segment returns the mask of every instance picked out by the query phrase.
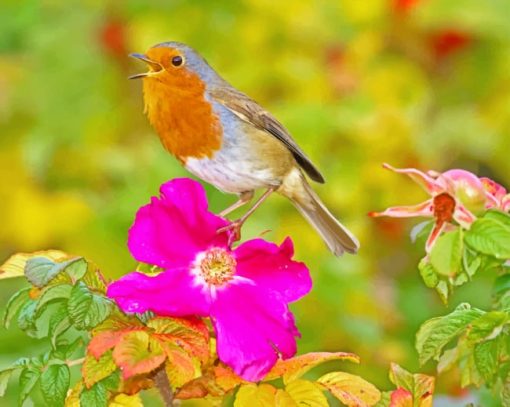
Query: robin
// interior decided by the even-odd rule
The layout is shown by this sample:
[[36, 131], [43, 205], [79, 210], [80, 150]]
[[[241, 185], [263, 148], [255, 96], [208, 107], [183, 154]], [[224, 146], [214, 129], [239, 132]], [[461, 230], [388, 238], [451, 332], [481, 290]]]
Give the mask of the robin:
[[164, 147], [179, 160], [184, 167], [196, 176], [225, 192], [239, 195], [238, 201], [219, 214], [224, 216], [251, 201], [256, 189], [266, 190], [249, 210], [229, 226], [238, 231], [247, 218], [275, 191], [289, 199], [321, 236], [331, 251], [338, 256], [345, 252], [356, 253], [359, 247], [357, 239], [332, 215], [309, 185], [304, 174], [315, 182], [325, 183], [322, 175], [280, 122], [253, 100], [227, 83], [198, 53], [188, 46], [177, 42], [166, 42], [153, 46], [144, 54], [130, 54], [148, 65], [148, 72], [132, 75], [130, 79], [143, 78], [143, 87], [145, 110], [151, 124], [158, 134]]

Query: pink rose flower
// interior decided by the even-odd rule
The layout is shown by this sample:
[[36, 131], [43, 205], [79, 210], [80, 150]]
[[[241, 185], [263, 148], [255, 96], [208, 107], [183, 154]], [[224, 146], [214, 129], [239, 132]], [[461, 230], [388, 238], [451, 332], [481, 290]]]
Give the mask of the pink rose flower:
[[509, 199], [505, 189], [500, 185], [487, 178], [479, 178], [471, 172], [459, 169], [449, 170], [443, 173], [432, 171], [425, 173], [414, 168], [402, 169], [397, 169], [385, 163], [383, 167], [398, 173], [404, 173], [424, 188], [431, 198], [417, 205], [391, 207], [382, 212], [370, 212], [368, 216], [377, 217], [383, 216], [396, 217], [435, 217], [435, 224], [427, 240], [426, 251], [430, 252], [436, 240], [445, 229], [452, 225], [453, 220], [466, 229], [476, 220], [475, 213], [492, 208], [503, 210], [510, 209]]
[[309, 292], [312, 284], [308, 269], [303, 263], [292, 260], [293, 244], [288, 237], [280, 246], [260, 239], [249, 240], [233, 250], [229, 244], [228, 233], [217, 233], [218, 229], [227, 225], [228, 221], [209, 212], [205, 192], [200, 184], [189, 179], [176, 179], [161, 185], [161, 198], [153, 197], [151, 203], [140, 208], [129, 233], [128, 246], [131, 253], [138, 261], [158, 266], [165, 270], [154, 277], [137, 272], [130, 273], [109, 286], [107, 293], [126, 312], [144, 312], [149, 310], [159, 315], [182, 317], [194, 315], [205, 317], [210, 317], [217, 337], [218, 357], [244, 379], [252, 381], [260, 380], [280, 358], [291, 358], [296, 352], [295, 337], [300, 336], [287, 303], [295, 301]]

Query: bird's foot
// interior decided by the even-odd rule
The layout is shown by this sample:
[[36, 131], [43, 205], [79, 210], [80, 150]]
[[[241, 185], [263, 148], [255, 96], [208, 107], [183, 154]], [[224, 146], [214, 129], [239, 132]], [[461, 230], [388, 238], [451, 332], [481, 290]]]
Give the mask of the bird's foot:
[[223, 227], [217, 230], [218, 234], [226, 232], [227, 234], [228, 232], [229, 240], [229, 245], [233, 244], [241, 239], [241, 228], [245, 220], [241, 219], [237, 219], [239, 220], [232, 221], [230, 224]]

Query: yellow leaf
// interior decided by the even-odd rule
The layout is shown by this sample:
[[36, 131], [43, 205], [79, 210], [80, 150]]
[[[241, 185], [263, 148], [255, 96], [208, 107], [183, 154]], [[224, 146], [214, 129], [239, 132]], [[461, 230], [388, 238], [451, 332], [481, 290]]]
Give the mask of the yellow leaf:
[[107, 377], [117, 369], [112, 357], [112, 352], [108, 351], [102, 355], [98, 360], [90, 354], [86, 354], [85, 360], [82, 366], [82, 374], [84, 382], [87, 388], [89, 388], [94, 384], [99, 381]]
[[328, 403], [326, 398], [321, 388], [316, 384], [306, 380], [302, 380], [298, 379], [291, 382], [286, 386], [286, 391], [296, 403], [297, 406], [310, 407], [328, 407]]
[[234, 403], [234, 407], [275, 407], [275, 399], [276, 389], [272, 385], [266, 384], [257, 385], [253, 384], [247, 384], [241, 386], [238, 391]]
[[24, 276], [24, 270], [27, 262], [30, 258], [37, 257], [44, 257], [57, 262], [67, 258], [73, 257], [61, 251], [55, 250], [49, 250], [45, 251], [39, 251], [31, 253], [19, 253], [15, 254], [8, 259], [5, 263], [0, 266], [0, 279], [19, 277]]
[[295, 402], [289, 393], [283, 390], [279, 389], [277, 392], [275, 399], [275, 407], [298, 407], [297, 403]]
[[121, 394], [123, 393], [116, 395], [114, 399], [113, 400], [109, 402], [108, 407], [143, 407], [143, 404], [139, 395], [137, 394], [133, 395]]
[[370, 383], [358, 376], [343, 372], [333, 372], [325, 375], [318, 379], [317, 382], [332, 393], [335, 397], [348, 406], [356, 406], [358, 407], [371, 406], [377, 403], [381, 396], [380, 391]]
[[78, 381], [68, 392], [66, 397], [64, 406], [67, 407], [80, 407], [80, 395], [84, 387], [84, 383], [82, 381]]
[[284, 383], [287, 383], [300, 377], [309, 370], [318, 365], [327, 361], [336, 360], [345, 360], [357, 363], [359, 363], [359, 357], [355, 354], [343, 352], [312, 352], [289, 359], [285, 360], [279, 360], [263, 380], [271, 380], [283, 376]]
[[161, 343], [162, 347], [167, 357], [167, 362], [165, 363], [165, 367], [167, 375], [174, 388], [180, 388], [186, 383], [201, 376], [201, 370], [200, 361], [194, 356], [189, 354], [177, 346], [170, 343]]

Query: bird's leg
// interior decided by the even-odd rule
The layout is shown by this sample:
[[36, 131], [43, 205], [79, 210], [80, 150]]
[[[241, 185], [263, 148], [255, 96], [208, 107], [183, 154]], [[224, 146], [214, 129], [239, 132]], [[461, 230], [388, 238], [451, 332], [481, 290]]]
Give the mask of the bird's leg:
[[249, 210], [240, 218], [234, 221], [228, 225], [219, 229], [218, 229], [217, 233], [221, 233], [229, 230], [233, 230], [233, 236], [232, 240], [236, 241], [240, 239], [240, 230], [245, 221], [252, 215], [255, 211], [272, 193], [278, 189], [278, 187], [271, 187], [266, 190]]
[[219, 213], [219, 217], [224, 217], [233, 211], [246, 204], [252, 199], [254, 195], [254, 191], [245, 191], [240, 194], [239, 198], [236, 202]]

